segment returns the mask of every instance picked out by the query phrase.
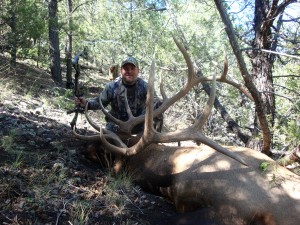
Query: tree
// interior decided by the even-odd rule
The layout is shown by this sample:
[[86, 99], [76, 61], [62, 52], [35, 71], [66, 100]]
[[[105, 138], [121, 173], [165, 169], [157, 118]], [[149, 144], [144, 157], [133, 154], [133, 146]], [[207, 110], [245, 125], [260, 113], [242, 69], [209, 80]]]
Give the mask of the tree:
[[263, 135], [263, 146], [261, 146], [260, 142], [253, 138], [251, 142], [247, 145], [255, 149], [261, 149], [264, 153], [269, 154], [272, 140], [272, 134], [270, 130], [274, 126], [275, 110], [275, 103], [273, 79], [272, 74], [275, 56], [265, 51], [276, 51], [277, 42], [278, 40], [275, 35], [278, 34], [281, 20], [280, 17], [276, 32], [273, 32], [275, 19], [280, 16], [287, 6], [295, 1], [291, 0], [285, 1], [280, 4], [279, 1], [270, 1], [256, 0], [255, 3], [253, 25], [253, 32], [251, 44], [251, 50], [249, 54], [252, 67], [251, 74], [248, 71], [237, 40], [233, 28], [232, 24], [224, 7], [223, 3], [219, 0], [215, 0], [215, 3], [225, 25], [228, 36], [239, 65], [240, 70], [245, 82], [255, 101], [256, 109], [256, 114], [260, 124], [258, 125], [256, 119], [254, 125], [259, 129], [253, 129], [253, 136], [256, 137], [261, 128]]
[[58, 84], [62, 84], [61, 65], [60, 58], [59, 37], [58, 17], [57, 16], [57, 0], [49, 0], [48, 2], [49, 18], [49, 42], [50, 46], [49, 50], [50, 56], [50, 67], [52, 79]]
[[[8, 51], [11, 56], [11, 64], [13, 67], [16, 62], [17, 57], [28, 57], [39, 61], [39, 45], [37, 49], [36, 47], [45, 32], [44, 11], [40, 2], [32, 0], [21, 1], [17, 0], [4, 0], [3, 3], [3, 9], [0, 17], [2, 22], [1, 23], [1, 38], [2, 42], [1, 45], [4, 51]], [[36, 15], [33, 18], [32, 15]]]
[[[292, 0], [283, 1], [281, 4], [279, 1], [275, 1], [255, 0], [255, 6], [253, 22], [253, 28], [254, 36], [251, 43], [252, 51], [250, 49], [249, 54], [252, 66], [252, 74], [255, 85], [260, 93], [264, 107], [264, 112], [268, 119], [269, 125], [271, 129], [274, 127], [275, 117], [275, 96], [273, 78], [273, 69], [276, 56], [264, 50], [269, 50], [274, 52], [277, 50], [278, 42], [278, 35], [280, 31], [282, 22], [282, 14], [287, 6], [296, 1]], [[278, 19], [277, 26], [273, 23]], [[248, 147], [255, 147], [255, 142], [253, 146]]]
[[10, 0], [5, 3], [7, 3], [7, 7], [6, 9], [1, 16], [1, 17], [3, 21], [2, 27], [5, 23], [8, 26], [10, 31], [7, 32], [6, 37], [7, 42], [5, 44], [5, 48], [9, 51], [11, 56], [10, 63], [11, 67], [15, 67], [16, 65], [17, 45], [17, 36], [18, 38], [17, 29], [17, 13], [18, 1], [16, 0]]
[[72, 88], [72, 55], [73, 49], [72, 44], [73, 46], [72, 33], [72, 27], [71, 29], [72, 24], [72, 20], [73, 4], [72, 0], [69, 0], [67, 1], [68, 5], [68, 13], [67, 22], [69, 30], [68, 28], [67, 32], [67, 38], [65, 50], [66, 60], [66, 65], [67, 69], [66, 74], [66, 87], [68, 88]]

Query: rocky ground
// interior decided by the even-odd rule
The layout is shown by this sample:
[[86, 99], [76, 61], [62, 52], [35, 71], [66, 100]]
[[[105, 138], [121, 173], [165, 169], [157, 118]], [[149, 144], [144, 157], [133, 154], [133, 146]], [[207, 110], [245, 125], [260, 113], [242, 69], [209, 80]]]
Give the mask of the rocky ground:
[[[65, 113], [67, 106], [73, 103], [71, 94], [63, 88], [58, 88], [53, 82], [47, 72], [24, 63], [18, 65], [14, 71], [9, 69], [7, 59], [0, 56], [0, 83], [1, 87], [0, 106], [0, 224], [115, 224], [174, 224], [181, 215], [177, 215], [172, 204], [165, 199], [142, 191], [139, 187], [131, 183], [129, 178], [122, 175], [115, 177], [111, 176], [109, 170], [86, 159], [82, 153], [86, 147], [86, 143], [73, 137], [70, 126], [73, 115]], [[88, 126], [82, 121], [81, 128], [82, 132], [90, 132]], [[90, 88], [91, 93], [98, 91], [97, 88]], [[80, 115], [78, 120], [83, 121]]]

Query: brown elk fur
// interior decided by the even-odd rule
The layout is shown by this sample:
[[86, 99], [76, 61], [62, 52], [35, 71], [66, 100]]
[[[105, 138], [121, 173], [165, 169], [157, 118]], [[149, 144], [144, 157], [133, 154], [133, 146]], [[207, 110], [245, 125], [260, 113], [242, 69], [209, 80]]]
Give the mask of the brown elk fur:
[[[173, 202], [178, 212], [189, 212], [201, 209], [209, 211], [224, 224], [245, 225], [295, 225], [300, 218], [300, 178], [296, 175], [278, 164], [273, 160], [267, 156], [259, 152], [247, 148], [239, 147], [226, 147], [242, 156], [250, 166], [245, 166], [230, 158], [218, 153], [214, 150], [204, 145], [192, 147], [185, 147], [169, 146], [152, 144], [143, 151], [126, 159], [126, 169], [136, 176], [136, 182], [142, 186], [147, 191], [167, 197]], [[124, 157], [118, 157], [113, 166], [114, 171], [119, 173], [123, 166]], [[85, 152], [91, 160], [99, 160], [99, 153], [95, 157], [96, 152], [95, 145]], [[268, 167], [264, 172], [259, 166], [264, 162]]]
[[[180, 212], [185, 212], [201, 208], [212, 207], [216, 214], [226, 224], [241, 224], [294, 225], [300, 221], [300, 180], [298, 176], [277, 164], [274, 160], [263, 154], [247, 148], [239, 147], [227, 147], [231, 150], [234, 151], [245, 159], [249, 165], [248, 167], [241, 164], [225, 156], [206, 146], [181, 148], [152, 144], [143, 151], [129, 158], [127, 164], [128, 169], [137, 176], [137, 182], [141, 184], [145, 189], [162, 195], [172, 200], [176, 208]], [[259, 168], [262, 162], [269, 165], [266, 171], [263, 171]]]

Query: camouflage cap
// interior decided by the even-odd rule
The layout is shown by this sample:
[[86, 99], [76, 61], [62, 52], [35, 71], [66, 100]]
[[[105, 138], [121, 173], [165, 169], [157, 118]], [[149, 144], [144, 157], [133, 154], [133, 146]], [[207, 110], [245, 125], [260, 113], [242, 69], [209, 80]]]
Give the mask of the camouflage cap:
[[138, 68], [139, 67], [138, 62], [134, 57], [129, 57], [121, 63], [121, 67], [125, 66], [124, 65], [129, 63], [132, 64]]

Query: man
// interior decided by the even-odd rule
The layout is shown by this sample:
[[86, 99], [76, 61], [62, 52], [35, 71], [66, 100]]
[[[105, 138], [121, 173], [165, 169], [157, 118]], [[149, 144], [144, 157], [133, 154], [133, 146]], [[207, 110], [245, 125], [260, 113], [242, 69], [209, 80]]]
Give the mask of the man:
[[[139, 116], [145, 113], [145, 104], [147, 92], [148, 83], [139, 77], [139, 67], [138, 62], [134, 57], [129, 57], [121, 63], [121, 77], [118, 77], [114, 80], [106, 85], [105, 89], [103, 90], [101, 100], [104, 107], [110, 104], [111, 108], [110, 113], [115, 117], [120, 120], [124, 121], [128, 120], [128, 115], [126, 111], [125, 102], [125, 91], [127, 88], [127, 97], [130, 108], [134, 116]], [[89, 101], [88, 109], [95, 110], [100, 108], [99, 99], [98, 97]], [[118, 125], [107, 119], [106, 129], [118, 133]], [[80, 97], [75, 99], [75, 104], [84, 107], [88, 103], [85, 99]], [[143, 124], [142, 124], [135, 127], [132, 133], [138, 133], [143, 131]], [[157, 96], [155, 94], [154, 104], [156, 109], [161, 103]]]

